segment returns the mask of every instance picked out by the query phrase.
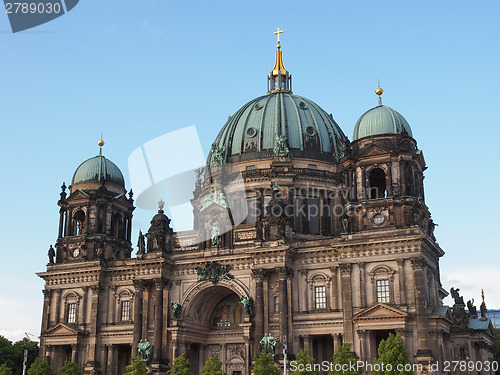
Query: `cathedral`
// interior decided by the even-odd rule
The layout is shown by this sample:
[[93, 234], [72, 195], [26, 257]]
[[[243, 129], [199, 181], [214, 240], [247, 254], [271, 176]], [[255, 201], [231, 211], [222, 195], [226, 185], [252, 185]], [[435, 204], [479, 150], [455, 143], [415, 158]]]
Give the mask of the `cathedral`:
[[[44, 281], [40, 353], [56, 371], [66, 361], [77, 362], [85, 374], [121, 375], [132, 359], [145, 354], [150, 373], [165, 374], [172, 359], [185, 352], [196, 375], [211, 356], [218, 355], [227, 375], [251, 375], [254, 356], [262, 351], [262, 338], [273, 336], [276, 342], [275, 359], [283, 372], [284, 348], [290, 361], [302, 347], [318, 362], [329, 361], [342, 343], [350, 343], [357, 359], [373, 364], [379, 343], [392, 332], [400, 335], [413, 363], [427, 365], [422, 372], [444, 373], [443, 367], [429, 371], [429, 364], [454, 360], [492, 362], [493, 331], [483, 298], [480, 315], [471, 301], [465, 303], [458, 290], [451, 288], [454, 306], [443, 306], [443, 299], [450, 293], [441, 286], [439, 260], [444, 254], [434, 235], [434, 224], [424, 198], [424, 172], [427, 165], [408, 122], [399, 112], [382, 104], [380, 85], [376, 90], [379, 104], [360, 115], [350, 141], [330, 114], [309, 99], [292, 94], [292, 77], [284, 65], [278, 29], [278, 42], [275, 64], [268, 76], [267, 93], [246, 103], [227, 121], [214, 140], [204, 170], [198, 172], [192, 202], [194, 230], [174, 232], [161, 200], [148, 232], [131, 239], [134, 199], [118, 166], [103, 155], [101, 138], [99, 154], [79, 164], [68, 187], [63, 183], [58, 203], [60, 215], [58, 237], [50, 250], [46, 271], [37, 273]], [[489, 374], [494, 372], [476, 368], [468, 374]]]

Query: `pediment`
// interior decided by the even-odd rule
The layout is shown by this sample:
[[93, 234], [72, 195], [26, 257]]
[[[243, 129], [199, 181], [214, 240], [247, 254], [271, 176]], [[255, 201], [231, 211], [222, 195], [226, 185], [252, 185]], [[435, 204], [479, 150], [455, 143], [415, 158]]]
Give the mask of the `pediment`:
[[361, 150], [360, 155], [361, 156], [371, 156], [383, 154], [387, 154], [389, 151], [377, 145], [372, 144]]
[[80, 334], [81, 332], [79, 329], [63, 323], [59, 323], [42, 333], [43, 336], [74, 336]]
[[408, 313], [388, 305], [381, 303], [374, 304], [375, 305], [360, 312], [353, 317], [353, 321], [373, 320], [380, 319], [405, 319], [408, 317]]
[[72, 193], [68, 199], [72, 199], [70, 200], [77, 199], [88, 199], [89, 197], [89, 195], [83, 191], [78, 189]]

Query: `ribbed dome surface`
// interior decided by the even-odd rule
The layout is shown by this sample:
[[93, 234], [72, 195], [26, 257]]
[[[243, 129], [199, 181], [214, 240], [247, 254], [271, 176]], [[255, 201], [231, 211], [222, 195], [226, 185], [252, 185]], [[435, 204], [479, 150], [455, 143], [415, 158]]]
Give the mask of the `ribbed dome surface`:
[[123, 175], [118, 167], [111, 161], [100, 155], [98, 155], [83, 162], [76, 170], [73, 177], [72, 184], [83, 182], [109, 182], [120, 186], [124, 188], [125, 186]]
[[224, 126], [215, 140], [209, 160], [211, 163], [214, 147], [221, 151], [225, 162], [234, 162], [271, 157], [276, 143], [276, 136], [286, 136], [286, 143], [292, 157], [303, 157], [336, 162], [341, 158], [343, 153], [342, 148], [346, 137], [331, 116], [311, 100], [285, 92], [279, 92], [259, 97], [247, 103], [232, 116]]
[[360, 117], [355, 126], [353, 136], [353, 141], [366, 137], [378, 135], [391, 134], [401, 134], [405, 130], [412, 138], [412, 131], [407, 121], [401, 114], [389, 107], [382, 105], [380, 105], [367, 111]]

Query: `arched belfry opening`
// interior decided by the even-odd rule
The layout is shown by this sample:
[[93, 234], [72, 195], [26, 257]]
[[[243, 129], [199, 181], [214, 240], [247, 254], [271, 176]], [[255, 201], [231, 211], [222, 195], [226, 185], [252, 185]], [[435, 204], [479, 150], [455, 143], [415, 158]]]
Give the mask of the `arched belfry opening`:
[[221, 280], [216, 286], [207, 280], [186, 293], [183, 303], [182, 321], [190, 322], [175, 332], [174, 336], [182, 337], [186, 347], [178, 347], [174, 356], [185, 352], [191, 363], [191, 369], [195, 375], [199, 374], [202, 367], [212, 356], [217, 355], [224, 364], [226, 374], [231, 374], [240, 371], [242, 375], [246, 375], [247, 364], [251, 361], [249, 344], [251, 323], [249, 314], [240, 302], [242, 296], [247, 296], [246, 292], [234, 282]]
[[384, 171], [380, 168], [375, 168], [370, 171], [369, 176], [369, 184], [368, 197], [371, 199], [378, 199], [387, 197], [386, 182], [386, 175]]
[[79, 210], [74, 214], [73, 219], [73, 235], [77, 236], [81, 235], [85, 233], [85, 213], [83, 210]]

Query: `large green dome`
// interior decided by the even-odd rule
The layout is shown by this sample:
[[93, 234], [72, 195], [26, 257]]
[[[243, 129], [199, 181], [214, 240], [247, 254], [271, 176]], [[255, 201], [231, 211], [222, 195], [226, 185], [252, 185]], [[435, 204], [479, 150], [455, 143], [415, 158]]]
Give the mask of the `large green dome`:
[[101, 155], [98, 155], [85, 161], [76, 169], [72, 180], [72, 184], [83, 182], [107, 182], [115, 184], [125, 188], [124, 178], [119, 168], [113, 162]]
[[355, 126], [353, 136], [353, 141], [366, 137], [378, 135], [395, 134], [407, 133], [410, 136], [412, 136], [412, 131], [407, 121], [401, 114], [389, 107], [380, 104], [380, 105], [369, 110], [360, 117]]
[[215, 150], [221, 155], [224, 162], [229, 163], [272, 157], [277, 136], [285, 136], [291, 157], [315, 159], [334, 162], [339, 161], [343, 156], [343, 148], [346, 141], [346, 137], [331, 115], [327, 114], [324, 110], [311, 100], [283, 91], [278, 91], [253, 99], [242, 107], [232, 116], [228, 120], [216, 138], [207, 162], [211, 163]]

